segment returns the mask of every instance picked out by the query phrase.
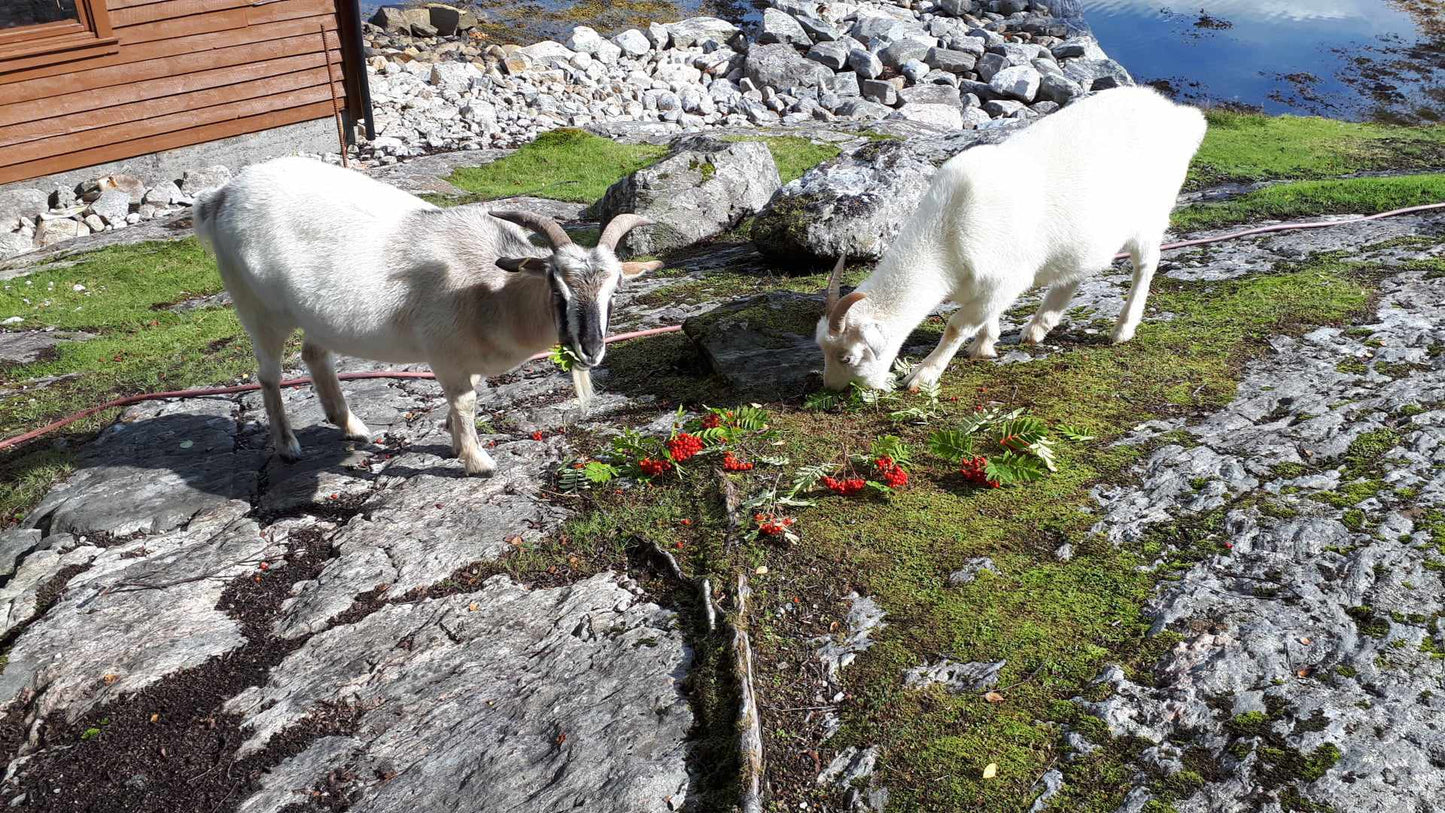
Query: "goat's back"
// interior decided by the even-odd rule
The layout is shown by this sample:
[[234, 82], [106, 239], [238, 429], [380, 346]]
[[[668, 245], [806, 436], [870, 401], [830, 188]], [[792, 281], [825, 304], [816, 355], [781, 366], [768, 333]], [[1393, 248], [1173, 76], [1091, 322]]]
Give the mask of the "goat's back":
[[1207, 125], [1202, 114], [1194, 108], [1177, 105], [1148, 88], [1121, 88], [1101, 92], [1061, 109], [1001, 144], [967, 150], [945, 164], [936, 181], [956, 190], [950, 199], [966, 244], [973, 244], [979, 252], [1014, 255], [1022, 251], [1036, 255], [1029, 261], [1099, 264], [1132, 240], [1162, 232]]

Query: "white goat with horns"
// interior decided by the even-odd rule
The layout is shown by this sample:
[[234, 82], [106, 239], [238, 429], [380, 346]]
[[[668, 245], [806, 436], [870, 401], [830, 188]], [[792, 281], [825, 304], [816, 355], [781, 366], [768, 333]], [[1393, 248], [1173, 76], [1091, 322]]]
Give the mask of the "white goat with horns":
[[909, 333], [945, 300], [958, 304], [936, 349], [914, 370], [906, 383], [912, 390], [933, 384], [969, 336], [976, 336], [969, 355], [978, 358], [994, 358], [1001, 314], [1031, 286], [1049, 287], [1039, 308], [1021, 336], [1025, 343], [1038, 343], [1056, 326], [1083, 278], [1109, 267], [1121, 247], [1131, 255], [1133, 284], [1112, 336], [1115, 344], [1131, 340], [1140, 321], [1172, 208], [1207, 126], [1199, 110], [1174, 104], [1149, 88], [1121, 88], [1101, 92], [1064, 108], [998, 145], [974, 146], [941, 166], [920, 204], [882, 257], [875, 271], [847, 296], [838, 296], [843, 257], [837, 263], [827, 289], [827, 310], [817, 327], [816, 339], [825, 356], [824, 384], [830, 389], [843, 389], [853, 382], [873, 388], [887, 388], [892, 364]]
[[[491, 474], [496, 464], [480, 445], [474, 425], [478, 377], [503, 373], [560, 341], [575, 354], [574, 382], [583, 401], [591, 391], [587, 370], [602, 361], [612, 302], [622, 280], [659, 267], [661, 263], [618, 262], [613, 247], [631, 229], [647, 222], [636, 215], [619, 215], [602, 230], [597, 248], [577, 246], [553, 219], [525, 212], [489, 212], [474, 206], [444, 210], [362, 174], [303, 158], [284, 158], [250, 167], [222, 188], [197, 202], [194, 212], [196, 234], [213, 252], [238, 316], [252, 340], [273, 441], [280, 456], [293, 461], [302, 452], [284, 412], [280, 391], [282, 350], [287, 339], [299, 326], [304, 332], [302, 354], [327, 417], [350, 438], [368, 441], [371, 433], [346, 405], [331, 359], [332, 351], [383, 362], [429, 364], [449, 403], [448, 425], [454, 450], [469, 474]], [[550, 250], [533, 246], [522, 226], [547, 238]]]

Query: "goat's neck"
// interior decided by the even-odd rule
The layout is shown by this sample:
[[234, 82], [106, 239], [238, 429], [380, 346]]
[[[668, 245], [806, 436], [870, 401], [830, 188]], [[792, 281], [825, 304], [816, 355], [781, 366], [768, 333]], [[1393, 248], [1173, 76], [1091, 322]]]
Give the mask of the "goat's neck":
[[508, 322], [509, 333], [514, 339], [518, 347], [529, 356], [546, 350], [558, 343], [558, 328], [555, 323], [551, 286], [546, 278], [523, 273], [511, 274], [495, 297], [501, 316]]
[[890, 253], [883, 258], [875, 271], [856, 289], [865, 293], [870, 315], [876, 320], [887, 343], [887, 356], [895, 358], [910, 333], [952, 293], [952, 287], [946, 279], [944, 265], [935, 258], [927, 256], [910, 256], [905, 260]]

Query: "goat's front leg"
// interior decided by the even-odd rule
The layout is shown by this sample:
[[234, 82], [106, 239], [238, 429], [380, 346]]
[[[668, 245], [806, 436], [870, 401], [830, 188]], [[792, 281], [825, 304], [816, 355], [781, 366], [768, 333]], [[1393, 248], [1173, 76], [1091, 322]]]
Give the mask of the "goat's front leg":
[[997, 313], [988, 318], [976, 333], [974, 341], [968, 348], [968, 354], [970, 358], [979, 359], [990, 359], [998, 357], [995, 346], [1001, 332], [1000, 319]]
[[907, 388], [914, 392], [937, 383], [942, 373], [966, 340], [977, 328], [978, 322], [973, 320], [976, 315], [966, 306], [962, 306], [950, 316], [938, 346], [912, 372], [905, 381]]
[[1061, 320], [1064, 311], [1080, 286], [1081, 279], [1069, 282], [1060, 282], [1049, 288], [1042, 301], [1038, 310], [1021, 333], [1021, 342], [1025, 344], [1036, 345], [1042, 342], [1049, 332], [1057, 326]]
[[1141, 245], [1137, 242], [1130, 245], [1129, 249], [1134, 270], [1132, 284], [1125, 306], [1118, 319], [1112, 338], [1112, 344], [1120, 344], [1132, 340], [1142, 317], [1150, 286], [1160, 258], [1160, 241], [1154, 240]]
[[475, 426], [476, 396], [475, 387], [479, 376], [434, 368], [433, 371], [447, 398], [449, 405], [447, 424], [451, 435], [453, 451], [462, 462], [467, 474], [489, 476], [495, 472], [496, 466], [494, 461], [481, 447]]

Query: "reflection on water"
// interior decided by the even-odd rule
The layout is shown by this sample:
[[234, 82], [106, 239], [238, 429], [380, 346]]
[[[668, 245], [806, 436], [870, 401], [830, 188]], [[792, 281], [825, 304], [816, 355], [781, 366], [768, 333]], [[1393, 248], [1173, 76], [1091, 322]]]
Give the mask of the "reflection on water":
[[1083, 0], [1087, 19], [1105, 49], [1143, 81], [1152, 81], [1186, 99], [1268, 110], [1396, 121], [1439, 121], [1445, 113], [1445, 24], [1441, 0]]

